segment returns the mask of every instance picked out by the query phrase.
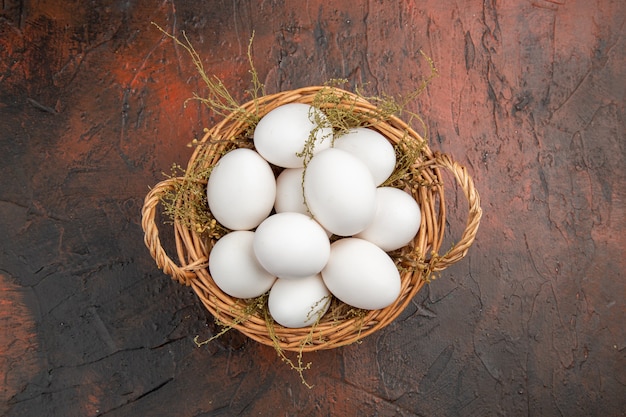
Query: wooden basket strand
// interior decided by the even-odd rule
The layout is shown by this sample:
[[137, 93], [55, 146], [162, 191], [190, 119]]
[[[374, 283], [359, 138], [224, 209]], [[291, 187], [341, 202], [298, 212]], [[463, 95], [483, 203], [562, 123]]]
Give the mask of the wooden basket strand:
[[482, 215], [482, 211], [478, 192], [475, 187], [473, 181], [466, 168], [455, 161], [447, 154], [436, 153], [433, 163], [440, 167], [444, 168], [452, 173], [457, 181], [467, 200], [469, 212], [465, 228], [459, 240], [452, 249], [442, 256], [434, 258], [430, 260], [430, 271], [440, 271], [459, 261], [465, 257], [476, 236]]
[[[164, 273], [169, 275], [180, 283], [186, 285], [191, 285], [191, 281], [197, 278], [195, 271], [200, 267], [207, 267], [197, 263], [188, 265], [181, 267], [168, 256], [160, 241], [158, 228], [155, 222], [156, 216], [156, 209], [161, 201], [163, 194], [170, 190], [174, 190], [178, 182], [182, 182], [183, 178], [175, 177], [160, 182], [153, 188], [150, 191], [145, 198], [142, 210], [142, 227], [144, 231], [144, 242], [148, 248], [159, 269], [162, 269]], [[177, 253], [182, 253], [181, 248], [177, 248]], [[175, 240], [179, 242], [180, 238]]]

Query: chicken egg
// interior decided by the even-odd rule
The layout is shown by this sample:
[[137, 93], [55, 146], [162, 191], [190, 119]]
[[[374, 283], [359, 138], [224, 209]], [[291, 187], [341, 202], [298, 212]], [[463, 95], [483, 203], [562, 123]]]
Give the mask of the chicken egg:
[[376, 208], [376, 186], [369, 170], [365, 164], [355, 156], [345, 151], [333, 148], [329, 148], [318, 153], [311, 159], [306, 168], [304, 176], [304, 193], [308, 207], [316, 220], [328, 231], [339, 236], [351, 236], [364, 230], [373, 220]]
[[317, 274], [312, 276], [306, 277], [296, 280], [277, 279], [270, 291], [268, 299], [268, 309], [273, 319], [282, 326], [290, 328], [298, 328], [312, 325], [318, 321], [326, 312], [330, 306], [331, 296], [320, 275]]
[[[276, 180], [276, 198], [274, 208], [277, 213], [286, 212], [295, 212], [304, 214], [310, 216], [307, 206], [304, 201], [303, 188], [303, 176], [304, 168], [287, 168], [280, 173]], [[328, 237], [333, 234], [325, 229]]]
[[304, 214], [308, 214], [308, 210], [304, 201], [304, 197], [302, 184], [304, 168], [286, 168], [278, 176], [276, 180], [276, 197], [274, 207], [277, 212], [296, 212]]
[[324, 283], [333, 295], [345, 303], [354, 307], [368, 310], [384, 308], [392, 304], [400, 295], [401, 287], [400, 275], [393, 261], [386, 252], [371, 242], [357, 238], [343, 238], [332, 243], [329, 261], [321, 273]]
[[240, 148], [231, 151], [222, 156], [212, 170], [207, 183], [207, 198], [209, 209], [217, 221], [225, 227], [232, 230], [251, 230], [260, 224], [272, 211], [275, 199], [276, 185], [274, 174], [269, 163], [253, 150], [244, 148]]
[[411, 195], [404, 191], [393, 187], [378, 187], [376, 193], [376, 213], [372, 222], [367, 228], [355, 236], [372, 242], [385, 251], [392, 251], [400, 248], [408, 244], [415, 236], [419, 230], [421, 219], [421, 211], [419, 205]]
[[209, 271], [215, 283], [224, 293], [237, 298], [255, 298], [267, 292], [275, 282], [276, 277], [267, 272], [259, 263], [254, 254], [252, 244], [254, 237], [254, 231], [234, 231], [225, 235], [214, 244], [209, 257]]
[[375, 130], [363, 127], [350, 129], [347, 133], [335, 138], [333, 147], [344, 150], [356, 156], [366, 164], [372, 174], [376, 185], [379, 186], [391, 175], [395, 167], [396, 159], [395, 149], [387, 139], [382, 134]]
[[327, 118], [319, 109], [303, 103], [288, 103], [275, 108], [262, 117], [255, 128], [253, 136], [253, 140], [256, 151], [269, 162], [277, 166], [287, 168], [299, 168], [304, 166], [302, 153], [312, 134], [314, 139], [310, 150], [313, 154], [331, 146], [333, 135], [332, 128]]
[[284, 212], [271, 215], [257, 227], [253, 243], [253, 250], [262, 267], [275, 276], [285, 279], [293, 279], [305, 277], [319, 273], [325, 265], [328, 259], [330, 251], [330, 241], [325, 231], [315, 220], [304, 214], [292, 212]]

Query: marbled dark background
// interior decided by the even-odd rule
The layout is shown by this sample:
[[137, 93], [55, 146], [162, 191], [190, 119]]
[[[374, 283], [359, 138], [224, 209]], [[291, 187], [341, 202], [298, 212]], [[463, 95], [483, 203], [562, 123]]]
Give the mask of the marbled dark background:
[[[625, 106], [626, 92], [626, 5], [623, 1], [551, 0], [507, 1], [205, 1], [6, 1], [0, 3], [0, 414], [6, 416], [499, 416], [626, 416], [626, 169]], [[185, 31], [203, 59], [207, 73], [218, 75], [241, 102], [250, 86], [246, 50], [252, 31], [254, 63], [269, 92], [320, 84], [331, 78], [344, 78], [373, 94], [400, 95], [412, 90], [429, 71], [420, 49], [433, 59], [440, 73], [409, 107], [427, 120], [431, 148], [448, 153], [468, 168], [481, 194], [484, 214], [478, 236], [467, 257], [419, 293], [407, 311], [389, 327], [353, 346], [304, 356], [313, 366], [304, 375], [314, 387], [308, 390], [272, 349], [247, 340], [235, 331], [198, 349], [191, 339], [208, 337], [217, 330], [191, 291], [159, 272], [144, 245], [139, 213], [148, 188], [161, 180], [173, 162], [185, 164], [192, 151], [185, 145], [219, 118], [195, 102], [183, 103], [195, 92], [203, 93], [203, 85], [186, 52], [161, 34], [151, 21], [178, 35]], [[450, 186], [448, 237], [459, 236], [466, 212], [462, 195]]]

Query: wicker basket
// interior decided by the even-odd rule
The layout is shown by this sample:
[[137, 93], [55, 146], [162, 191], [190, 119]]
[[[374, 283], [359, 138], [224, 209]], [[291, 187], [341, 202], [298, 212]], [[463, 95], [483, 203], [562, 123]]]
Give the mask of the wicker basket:
[[[409, 258], [417, 261], [409, 268], [401, 270], [401, 294], [393, 304], [383, 309], [367, 311], [364, 315], [339, 320], [325, 317], [312, 328], [285, 328], [275, 323], [268, 325], [265, 314], [258, 312], [244, 317], [242, 300], [235, 299], [222, 292], [213, 281], [207, 268], [210, 248], [216, 242], [177, 222], [173, 222], [178, 264], [167, 255], [160, 242], [158, 228], [155, 221], [156, 211], [164, 192], [173, 189], [182, 178], [174, 177], [160, 182], [147, 194], [142, 211], [142, 224], [145, 234], [145, 242], [158, 267], [180, 283], [191, 287], [209, 312], [226, 325], [235, 328], [257, 342], [290, 351], [305, 352], [339, 347], [353, 343], [388, 325], [400, 314], [425, 283], [431, 272], [440, 271], [463, 258], [474, 240], [482, 213], [479, 196], [466, 169], [446, 155], [432, 152], [422, 138], [402, 120], [392, 116], [372, 127], [385, 136], [394, 145], [407, 138], [423, 144], [423, 156], [418, 159], [420, 178], [415, 178], [410, 191], [421, 207], [422, 221], [419, 233], [404, 250], [404, 255], [409, 252]], [[441, 168], [450, 171], [467, 199], [469, 208], [466, 226], [458, 242], [443, 255], [437, 255], [443, 240], [446, 216]], [[265, 96], [242, 105], [243, 110], [257, 113], [260, 117], [280, 105], [295, 102], [311, 104], [321, 87], [309, 87]], [[231, 114], [206, 133], [200, 143], [216, 139], [224, 141], [240, 136], [248, 127], [245, 122]], [[344, 104], [356, 111], [368, 115], [377, 109], [374, 105], [362, 98], [344, 90], [334, 89], [341, 96]], [[214, 164], [220, 156], [215, 147], [198, 146], [189, 162], [190, 166], [201, 157], [204, 164]], [[213, 152], [209, 156], [203, 152]]]

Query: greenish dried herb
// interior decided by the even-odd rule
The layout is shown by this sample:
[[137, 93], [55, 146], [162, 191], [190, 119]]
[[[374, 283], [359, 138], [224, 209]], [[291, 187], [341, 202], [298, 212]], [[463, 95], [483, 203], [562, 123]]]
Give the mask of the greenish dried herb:
[[222, 320], [220, 312], [218, 311], [215, 317], [216, 324], [220, 327], [220, 331], [206, 340], [199, 342], [199, 335], [194, 337], [194, 343], [199, 347], [212, 341], [218, 338], [227, 332], [235, 328], [236, 325], [246, 322], [251, 316], [267, 314], [267, 300], [270, 293], [267, 292], [258, 297], [250, 299], [238, 299], [236, 303], [229, 309], [229, 313], [235, 317], [235, 319], [228, 323]]
[[[163, 173], [168, 178], [176, 180], [175, 185], [170, 189], [162, 193], [161, 200], [165, 216], [169, 218], [170, 223], [177, 223], [199, 234], [212, 239], [218, 239], [229, 232], [214, 217], [209, 209], [206, 194], [206, 185], [214, 165], [205, 163], [204, 158], [199, 158], [191, 166], [186, 169], [177, 164], [173, 164], [170, 174]], [[227, 148], [221, 152], [227, 152]]]
[[[239, 120], [249, 121], [251, 125], [255, 125], [258, 121], [258, 117], [256, 112], [251, 113], [244, 110], [220, 79], [216, 76], [209, 76], [205, 70], [204, 65], [200, 56], [188, 38], [184, 31], [182, 34], [184, 41], [169, 33], [157, 24], [152, 22], [163, 34], [171, 39], [188, 53], [199, 75], [207, 87], [207, 92], [205, 96], [194, 92], [193, 97], [187, 100], [197, 100], [204, 104], [212, 111], [222, 116], [233, 115]], [[252, 60], [252, 45], [254, 32], [250, 39], [247, 52], [252, 78], [252, 89], [247, 92], [255, 99], [261, 96], [265, 95], [264, 85], [260, 82]]]

